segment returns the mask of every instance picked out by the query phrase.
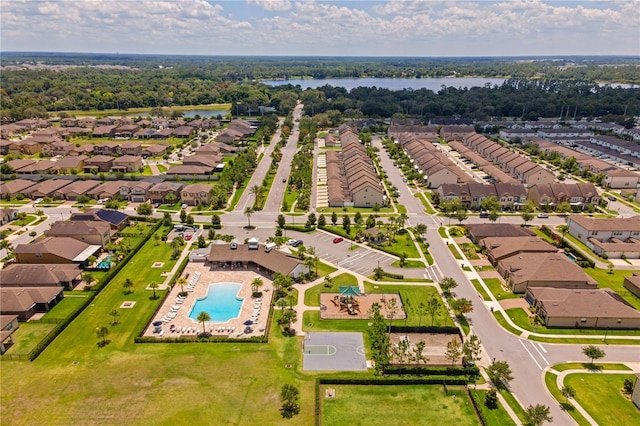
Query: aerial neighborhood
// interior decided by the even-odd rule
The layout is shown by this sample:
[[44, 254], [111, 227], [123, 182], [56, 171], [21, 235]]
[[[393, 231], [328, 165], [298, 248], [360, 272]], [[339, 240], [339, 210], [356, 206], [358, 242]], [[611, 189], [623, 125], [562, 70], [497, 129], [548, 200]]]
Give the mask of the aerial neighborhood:
[[[28, 117], [14, 116], [29, 109], [4, 111], [0, 128], [0, 258], [0, 348], [2, 368], [2, 409], [34, 399], [29, 407], [11, 408], [7, 424], [42, 424], [44, 397], [24, 388], [43, 387], [49, 395], [69, 393], [62, 381], [90, 390], [112, 423], [148, 423], [151, 415], [160, 423], [184, 421], [214, 424], [392, 424], [544, 424], [635, 424], [640, 416], [640, 363], [640, 112], [570, 116], [566, 104], [554, 105], [560, 116], [523, 115], [434, 113], [437, 103], [406, 100], [413, 92], [359, 93], [367, 88], [344, 90], [327, 85], [308, 90], [291, 84], [276, 88], [248, 78], [209, 87], [219, 91], [215, 101], [191, 105], [175, 87], [159, 107], [51, 109]], [[102, 423], [94, 412], [85, 418], [69, 406], [90, 401], [73, 393], [50, 424]], [[593, 389], [616, 404], [617, 423], [588, 398]], [[31, 369], [53, 369], [68, 378], [44, 382]], [[418, 405], [427, 407], [434, 400], [443, 410], [417, 418]], [[171, 67], [156, 64], [145, 76], [174, 75]], [[499, 87], [481, 89], [498, 97]], [[216, 414], [195, 401], [213, 404]], [[380, 411], [381, 423], [367, 410]], [[455, 96], [444, 89], [433, 96]], [[19, 414], [38, 409], [33, 418]]]

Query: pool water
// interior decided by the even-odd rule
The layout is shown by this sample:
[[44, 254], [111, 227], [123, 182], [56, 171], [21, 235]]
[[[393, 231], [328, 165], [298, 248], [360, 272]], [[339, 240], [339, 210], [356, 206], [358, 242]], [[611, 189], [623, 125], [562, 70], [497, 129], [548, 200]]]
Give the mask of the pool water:
[[243, 285], [231, 282], [210, 284], [207, 293], [205, 297], [196, 301], [189, 315], [192, 320], [197, 321], [197, 316], [202, 312], [207, 312], [211, 318], [210, 322], [225, 322], [239, 316], [241, 307], [244, 300], [236, 296]]
[[100, 269], [110, 269], [112, 262], [111, 260], [112, 258], [110, 254], [109, 256], [105, 257], [102, 261], [98, 263], [97, 268]]

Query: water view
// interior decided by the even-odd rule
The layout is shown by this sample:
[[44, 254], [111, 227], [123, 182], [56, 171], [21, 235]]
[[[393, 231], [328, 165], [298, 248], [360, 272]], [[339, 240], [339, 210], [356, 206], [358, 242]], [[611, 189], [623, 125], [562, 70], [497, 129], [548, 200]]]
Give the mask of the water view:
[[502, 78], [490, 78], [472, 77], [454, 78], [450, 77], [444, 78], [375, 78], [372, 77], [368, 78], [341, 78], [319, 79], [300, 79], [278, 80], [263, 80], [262, 83], [269, 85], [276, 86], [290, 84], [295, 85], [300, 85], [302, 89], [306, 89], [310, 88], [314, 89], [326, 85], [330, 85], [336, 87], [343, 87], [348, 90], [358, 87], [374, 87], [395, 90], [411, 89], [415, 90], [422, 89], [428, 89], [436, 92], [442, 89], [442, 86], [460, 88], [481, 87], [487, 84], [493, 85], [500, 85], [506, 80]]

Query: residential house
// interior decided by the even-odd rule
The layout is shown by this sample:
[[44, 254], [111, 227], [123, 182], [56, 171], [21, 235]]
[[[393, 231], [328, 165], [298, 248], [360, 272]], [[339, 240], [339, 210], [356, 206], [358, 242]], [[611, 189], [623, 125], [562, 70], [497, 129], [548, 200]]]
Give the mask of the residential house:
[[242, 139], [243, 135], [243, 132], [234, 129], [228, 128], [220, 131], [215, 139], [219, 142], [225, 143], [229, 143], [233, 144]]
[[77, 197], [81, 195], [86, 194], [93, 189], [100, 185], [100, 182], [95, 180], [78, 180], [71, 183], [61, 188], [54, 193], [54, 198], [59, 199], [63, 199], [71, 201], [75, 201]]
[[122, 155], [136, 156], [140, 156], [142, 152], [142, 147], [140, 143], [134, 142], [125, 142], [119, 146], [118, 152]]
[[638, 273], [634, 273], [630, 276], [624, 276], [623, 287], [626, 289], [637, 297], [640, 297], [640, 276]]
[[475, 209], [480, 209], [483, 201], [488, 198], [493, 197], [497, 198], [497, 194], [495, 185], [472, 182], [470, 182], [466, 185], [468, 185], [470, 197], [470, 208]]
[[3, 288], [10, 287], [60, 287], [69, 289], [73, 289], [81, 280], [81, 270], [77, 264], [20, 264], [14, 263], [5, 267], [2, 271], [2, 281], [1, 285]]
[[178, 138], [189, 138], [194, 134], [195, 130], [193, 127], [189, 126], [182, 126], [175, 128], [173, 131], [173, 136], [177, 137]]
[[87, 193], [91, 198], [107, 200], [114, 199], [119, 195], [121, 187], [125, 181], [108, 181], [99, 185]]
[[16, 174], [21, 175], [33, 175], [46, 174], [55, 166], [55, 162], [50, 160], [41, 160], [31, 164], [27, 166], [23, 167], [16, 171]]
[[522, 205], [526, 204], [527, 198], [527, 190], [523, 184], [512, 182], [513, 183], [499, 182], [495, 184], [497, 198], [503, 210], [518, 210]]
[[33, 199], [50, 197], [48, 198], [55, 198], [55, 195], [59, 190], [73, 182], [73, 180], [63, 179], [54, 179], [50, 180], [45, 180], [31, 187], [27, 190], [29, 197]]
[[116, 128], [114, 132], [114, 137], [119, 138], [130, 138], [140, 129], [138, 125], [134, 124], [126, 124], [124, 125], [120, 125], [122, 126]]
[[148, 146], [143, 149], [141, 154], [143, 158], [148, 157], [160, 157], [164, 155], [167, 151], [168, 146], [167, 145], [159, 144], [154, 144]]
[[480, 224], [470, 224], [466, 226], [467, 230], [467, 234], [471, 241], [477, 244], [480, 244], [482, 240], [488, 237], [505, 237], [528, 236], [535, 236], [536, 234], [531, 230], [527, 228], [512, 224], [498, 223], [484, 223]]
[[6, 163], [14, 172], [16, 172], [23, 168], [36, 163], [36, 160], [30, 159], [13, 159], [15, 160], [11, 160]]
[[59, 159], [55, 163], [51, 170], [56, 173], [64, 175], [67, 174], [73, 174], [77, 173], [82, 172], [86, 161], [89, 157], [85, 155], [71, 155]]
[[640, 174], [635, 172], [620, 168], [617, 168], [605, 171], [605, 176], [603, 182], [603, 186], [607, 188], [619, 189], [622, 188], [634, 188], [638, 187], [640, 180]]
[[481, 245], [486, 251], [488, 260], [495, 266], [500, 261], [506, 258], [522, 253], [554, 253], [558, 252], [558, 248], [554, 246], [542, 239], [536, 236], [518, 236], [516, 237], [489, 237], [485, 238], [481, 241]]
[[111, 167], [111, 171], [116, 172], [138, 172], [143, 167], [142, 158], [141, 156], [124, 155], [114, 159]]
[[112, 125], [102, 126], [104, 125], [99, 125], [93, 129], [92, 136], [95, 137], [108, 137], [112, 138], [116, 135], [115, 134], [116, 127]]
[[8, 146], [8, 153], [19, 154], [33, 155], [42, 151], [42, 145], [38, 142], [34, 140], [30, 139], [22, 139], [24, 140], [14, 141]]
[[[170, 198], [175, 202], [180, 199], [183, 186], [181, 183], [175, 182], [162, 182], [154, 185], [150, 188], [148, 193], [150, 201], [153, 203], [166, 203]], [[169, 196], [170, 193], [173, 196]]]
[[210, 192], [212, 188], [212, 185], [200, 184], [192, 184], [184, 187], [181, 191], [181, 196], [182, 202], [186, 204], [191, 206], [195, 206], [199, 204], [203, 204], [208, 205], [211, 201], [211, 196]]
[[601, 256], [605, 255], [610, 258], [640, 258], [640, 216], [634, 216], [627, 218], [592, 218], [579, 215], [573, 215], [569, 217], [567, 224], [570, 235], [576, 238], [597, 254]]
[[0, 209], [0, 226], [8, 223], [16, 219], [17, 218], [18, 210], [4, 207], [4, 208]]
[[5, 353], [14, 343], [12, 334], [19, 328], [18, 319], [18, 315], [0, 315], [0, 355]]
[[536, 311], [547, 327], [610, 329], [640, 329], [640, 313], [610, 289], [576, 289], [529, 287], [526, 291], [525, 298]]
[[529, 287], [581, 288], [586, 289], [597, 289], [597, 282], [584, 272], [580, 266], [570, 260], [562, 253], [525, 253], [516, 254], [498, 261], [498, 271], [503, 277], [514, 293], [523, 293]]
[[70, 151], [70, 155], [74, 156], [79, 155], [86, 155], [88, 156], [93, 154], [93, 145], [85, 144], [77, 147], [75, 147]]
[[140, 181], [133, 181], [129, 182], [121, 182], [120, 191], [120, 195], [122, 198], [135, 203], [142, 203], [147, 201], [149, 197], [148, 193], [149, 190], [154, 184], [150, 182]]
[[75, 146], [71, 143], [63, 141], [57, 141], [49, 144], [43, 145], [42, 150], [43, 154], [51, 157], [56, 156], [62, 156], [67, 155], [71, 152], [74, 147]]
[[82, 212], [73, 213], [70, 219], [72, 221], [101, 221], [109, 224], [113, 231], [120, 231], [129, 225], [129, 216], [126, 214], [116, 210], [97, 208], [92, 208]]
[[26, 191], [30, 188], [35, 186], [38, 182], [36, 181], [20, 179], [15, 179], [17, 180], [4, 181], [0, 183], [0, 193], [3, 198], [10, 198], [18, 196], [25, 196], [29, 193]]
[[48, 237], [68, 237], [92, 245], [99, 245], [104, 249], [111, 241], [110, 224], [100, 221], [85, 221], [75, 220], [73, 221], [57, 221], [53, 223], [50, 229], [45, 231], [44, 235]]
[[96, 155], [115, 156], [119, 154], [120, 143], [114, 142], [103, 142], [105, 143], [98, 144], [93, 146], [93, 154]]
[[31, 317], [37, 313], [46, 313], [58, 303], [63, 297], [63, 289], [58, 287], [40, 287], [10, 288], [0, 287], [0, 315], [16, 315], [20, 321], [28, 321]]
[[92, 128], [94, 127], [96, 123], [96, 119], [92, 117], [81, 117], [77, 119], [77, 126], [82, 127], [88, 128]]
[[14, 254], [18, 263], [23, 264], [77, 264], [81, 268], [86, 268], [90, 257], [96, 255], [101, 249], [101, 245], [92, 245], [67, 237], [46, 237], [31, 244], [19, 244], [14, 249]]
[[166, 175], [171, 176], [182, 176], [187, 177], [211, 174], [211, 170], [209, 167], [190, 165], [178, 165], [176, 166], [172, 166], [167, 170]]
[[5, 139], [0, 139], [0, 155], [4, 155], [8, 154], [10, 145], [12, 144], [12, 141]]
[[92, 173], [93, 171], [100, 172], [108, 172], [111, 168], [113, 166], [114, 158], [110, 156], [104, 155], [97, 155], [93, 157], [85, 160], [85, 163], [83, 169], [85, 173]]

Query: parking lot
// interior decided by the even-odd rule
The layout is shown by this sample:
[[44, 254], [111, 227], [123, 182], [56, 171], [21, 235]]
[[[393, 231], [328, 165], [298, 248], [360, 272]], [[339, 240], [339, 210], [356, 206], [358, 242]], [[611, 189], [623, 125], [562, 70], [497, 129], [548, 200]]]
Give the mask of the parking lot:
[[167, 236], [167, 241], [170, 242], [174, 239], [178, 237], [184, 237], [185, 241], [189, 241], [193, 238], [195, 238], [195, 234], [197, 230], [191, 227], [183, 226], [185, 227], [174, 227]]

